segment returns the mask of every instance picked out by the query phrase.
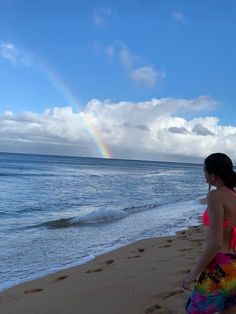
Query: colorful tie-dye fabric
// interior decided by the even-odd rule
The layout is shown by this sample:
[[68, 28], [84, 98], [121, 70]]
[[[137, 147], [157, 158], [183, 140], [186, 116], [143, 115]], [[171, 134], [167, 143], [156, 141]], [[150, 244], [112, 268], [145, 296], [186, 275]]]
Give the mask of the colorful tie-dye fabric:
[[[192, 292], [187, 302], [185, 310], [189, 314], [211, 314], [231, 307], [236, 306], [236, 253], [227, 253], [219, 252], [212, 261], [207, 267], [204, 272], [202, 272], [197, 282], [193, 288]], [[235, 310], [236, 313], [236, 307]]]

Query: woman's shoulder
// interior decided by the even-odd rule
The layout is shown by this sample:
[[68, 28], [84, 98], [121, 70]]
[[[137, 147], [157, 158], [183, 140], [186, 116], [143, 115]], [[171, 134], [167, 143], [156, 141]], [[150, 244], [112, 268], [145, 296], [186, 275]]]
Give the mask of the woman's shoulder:
[[207, 195], [207, 200], [208, 204], [210, 202], [220, 201], [224, 201], [223, 200], [225, 196], [224, 192], [221, 190], [216, 189], [216, 190], [209, 191]]
[[236, 193], [232, 190], [226, 187], [222, 187], [222, 188], [210, 191], [207, 196], [207, 202], [222, 201], [228, 200], [229, 198], [233, 196], [234, 198], [236, 197]]

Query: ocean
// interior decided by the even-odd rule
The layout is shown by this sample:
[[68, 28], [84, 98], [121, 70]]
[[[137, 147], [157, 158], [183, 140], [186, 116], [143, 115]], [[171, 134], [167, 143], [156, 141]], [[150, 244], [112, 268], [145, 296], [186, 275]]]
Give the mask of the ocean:
[[204, 207], [199, 200], [207, 195], [208, 186], [205, 182], [202, 165], [186, 163], [160, 162], [55, 156], [0, 153], [0, 292], [15, 285], [56, 271], [87, 262], [96, 256], [141, 239], [159, 236], [174, 235], [176, 231], [184, 229], [191, 225], [198, 225], [200, 216]]

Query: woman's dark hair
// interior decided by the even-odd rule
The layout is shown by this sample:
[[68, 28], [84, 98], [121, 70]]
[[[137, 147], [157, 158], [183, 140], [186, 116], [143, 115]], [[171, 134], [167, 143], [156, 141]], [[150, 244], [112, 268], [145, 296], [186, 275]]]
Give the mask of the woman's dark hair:
[[213, 153], [206, 158], [204, 162], [205, 166], [205, 168], [209, 174], [213, 174], [217, 176], [222, 179], [228, 188], [233, 189], [236, 185], [236, 174], [233, 169], [233, 164], [231, 160], [226, 154], [220, 153]]

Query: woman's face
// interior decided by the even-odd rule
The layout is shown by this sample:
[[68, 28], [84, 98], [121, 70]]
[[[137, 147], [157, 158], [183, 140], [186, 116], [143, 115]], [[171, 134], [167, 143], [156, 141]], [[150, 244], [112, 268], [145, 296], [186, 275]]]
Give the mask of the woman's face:
[[206, 183], [211, 184], [209, 185], [214, 185], [214, 184], [216, 180], [216, 176], [213, 174], [209, 174], [209, 173], [206, 169], [205, 164], [204, 167], [204, 173], [206, 181]]
[[206, 183], [209, 183], [209, 180], [210, 176], [206, 169], [205, 170], [205, 165], [204, 168], [204, 172]]

